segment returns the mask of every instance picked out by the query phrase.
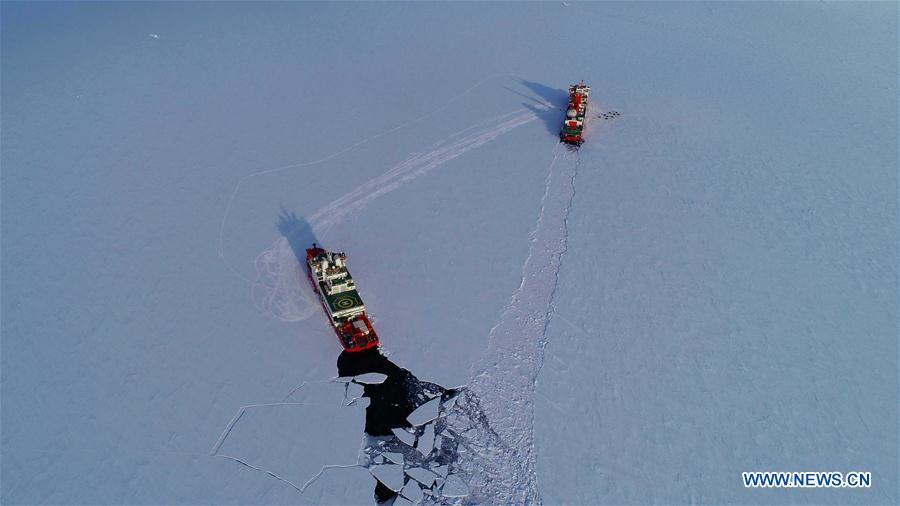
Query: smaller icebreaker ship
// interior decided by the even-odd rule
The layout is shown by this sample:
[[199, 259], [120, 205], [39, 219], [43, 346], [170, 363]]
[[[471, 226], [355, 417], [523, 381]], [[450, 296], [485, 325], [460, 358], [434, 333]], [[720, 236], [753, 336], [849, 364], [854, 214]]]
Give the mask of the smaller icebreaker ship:
[[569, 87], [569, 97], [565, 120], [560, 133], [560, 140], [565, 143], [577, 146], [582, 144], [588, 105], [588, 98], [591, 88], [585, 84], [583, 80], [578, 84], [574, 84]]
[[353, 352], [360, 351], [379, 345], [379, 339], [366, 313], [365, 307], [347, 267], [346, 253], [328, 251], [319, 247], [314, 243], [312, 247], [307, 249], [308, 274], [314, 290], [319, 295], [322, 305], [341, 344], [346, 351]]

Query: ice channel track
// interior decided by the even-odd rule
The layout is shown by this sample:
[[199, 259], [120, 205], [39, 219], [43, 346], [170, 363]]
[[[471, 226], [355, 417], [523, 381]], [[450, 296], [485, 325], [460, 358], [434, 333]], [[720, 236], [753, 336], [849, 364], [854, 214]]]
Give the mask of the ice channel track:
[[567, 248], [569, 214], [575, 195], [575, 182], [580, 164], [578, 151], [565, 151], [562, 145], [557, 145], [549, 168], [539, 216], [531, 237], [529, 252], [522, 269], [521, 282], [503, 311], [498, 323], [491, 329], [487, 351], [472, 370], [470, 383], [458, 404], [475, 423], [475, 430], [461, 431], [459, 443], [466, 451], [459, 451], [458, 464], [471, 493], [466, 502], [510, 504], [540, 503], [540, 496], [535, 469], [534, 440], [534, 405], [535, 383], [543, 363], [544, 350], [547, 340], [546, 330], [555, 311], [554, 302], [560, 265]]

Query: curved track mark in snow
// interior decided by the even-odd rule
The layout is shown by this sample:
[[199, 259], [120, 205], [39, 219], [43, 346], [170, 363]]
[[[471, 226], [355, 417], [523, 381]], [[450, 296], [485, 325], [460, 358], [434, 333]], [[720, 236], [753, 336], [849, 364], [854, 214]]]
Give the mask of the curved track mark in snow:
[[287, 240], [283, 237], [279, 237], [265, 250], [258, 254], [254, 261], [256, 277], [251, 286], [251, 299], [259, 312], [280, 321], [291, 322], [304, 320], [316, 313], [319, 302], [311, 290], [307, 288], [306, 276]]
[[249, 279], [240, 273], [229, 261], [225, 256], [223, 244], [224, 240], [224, 233], [228, 217], [234, 202], [241, 188], [246, 181], [253, 178], [283, 171], [321, 164], [370, 142], [406, 127], [416, 124], [444, 111], [454, 103], [461, 99], [490, 80], [509, 75], [507, 74], [494, 74], [483, 79], [451, 98], [441, 106], [425, 114], [384, 131], [367, 137], [341, 150], [314, 161], [292, 164], [261, 170], [241, 177], [236, 184], [227, 202], [220, 225], [217, 241], [217, 253], [219, 257], [232, 273], [248, 283], [253, 284], [254, 280]]
[[471, 131], [477, 127], [470, 127], [460, 131], [433, 145], [426, 152], [413, 154], [395, 166], [320, 209], [310, 216], [309, 220], [317, 234], [323, 234], [332, 226], [341, 222], [349, 215], [367, 205], [373, 200], [428, 172], [441, 165], [504, 134], [517, 127], [537, 119], [533, 113], [517, 111], [503, 114], [483, 122], [479, 125], [487, 125], [470, 134], [463, 136], [465, 132]]

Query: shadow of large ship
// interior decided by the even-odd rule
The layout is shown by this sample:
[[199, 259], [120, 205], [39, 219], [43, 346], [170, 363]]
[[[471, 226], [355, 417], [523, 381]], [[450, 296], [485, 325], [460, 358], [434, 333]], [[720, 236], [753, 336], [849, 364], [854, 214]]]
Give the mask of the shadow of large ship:
[[315, 234], [310, 223], [304, 217], [298, 217], [294, 212], [289, 212], [282, 207], [278, 220], [277, 227], [280, 233], [285, 237], [301, 267], [306, 265], [306, 248], [317, 242]]
[[519, 80], [520, 84], [539, 97], [539, 99], [518, 92], [507, 87], [507, 89], [528, 99], [528, 103], [523, 101], [522, 106], [534, 113], [543, 123], [548, 132], [556, 136], [559, 132], [565, 118], [565, 111], [568, 100], [568, 92], [563, 89], [558, 89], [535, 82], [524, 80]]

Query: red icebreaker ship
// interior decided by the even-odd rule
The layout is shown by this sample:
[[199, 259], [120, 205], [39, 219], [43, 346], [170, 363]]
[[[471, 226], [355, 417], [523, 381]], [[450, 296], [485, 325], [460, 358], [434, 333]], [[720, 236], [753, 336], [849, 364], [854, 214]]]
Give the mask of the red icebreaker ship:
[[578, 84], [574, 84], [569, 87], [569, 98], [565, 120], [560, 133], [560, 140], [565, 143], [577, 146], [583, 143], [583, 135], [587, 113], [589, 92], [591, 88], [582, 81]]
[[314, 245], [307, 250], [308, 275], [314, 289], [319, 296], [323, 307], [341, 344], [346, 351], [353, 352], [360, 351], [379, 345], [379, 339], [366, 313], [364, 305], [347, 268], [346, 255], [342, 252], [331, 252]]

